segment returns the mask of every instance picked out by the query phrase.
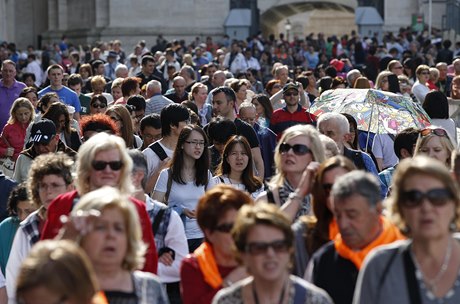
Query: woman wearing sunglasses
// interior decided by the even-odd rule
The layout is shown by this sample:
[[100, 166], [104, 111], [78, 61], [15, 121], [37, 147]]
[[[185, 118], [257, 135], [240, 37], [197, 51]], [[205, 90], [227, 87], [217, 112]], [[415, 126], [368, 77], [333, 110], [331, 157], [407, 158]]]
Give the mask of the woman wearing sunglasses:
[[434, 126], [430, 126], [420, 131], [419, 136], [416, 143], [414, 155], [426, 154], [431, 158], [437, 159], [443, 163], [449, 168], [451, 164], [451, 156], [452, 152], [455, 148], [446, 130], [442, 128]]
[[179, 136], [173, 156], [168, 168], [162, 170], [157, 181], [154, 189], [153, 198], [170, 206], [179, 213], [184, 223], [186, 236], [188, 241], [189, 252], [193, 252], [202, 243], [204, 235], [197, 222], [196, 217], [196, 209], [199, 198], [209, 189], [216, 184], [209, 169], [208, 139], [201, 127], [194, 125], [188, 125], [183, 128]]
[[444, 165], [425, 156], [417, 156], [412, 159], [403, 160], [398, 166], [395, 172], [391, 203], [391, 213], [402, 231], [411, 239], [380, 247], [368, 256], [364, 266], [360, 271], [355, 291], [354, 303], [447, 303], [460, 303], [460, 239], [453, 234], [458, 230], [460, 200], [458, 188], [449, 171]]
[[417, 100], [420, 104], [423, 104], [425, 97], [430, 91], [426, 84], [427, 84], [428, 81], [430, 76], [429, 67], [430, 66], [424, 65], [419, 65], [416, 70], [416, 81], [412, 87], [412, 92], [415, 96]]
[[232, 235], [237, 251], [238, 258], [252, 276], [218, 292], [213, 301], [214, 304], [235, 303], [295, 303], [333, 303], [325, 291], [297, 277], [290, 275], [289, 271], [294, 243], [293, 233], [291, 229], [290, 222], [278, 208], [272, 204], [266, 204], [262, 203], [255, 206], [243, 206], [239, 212], [232, 231]]
[[203, 304], [211, 303], [213, 297], [222, 287], [226, 287], [248, 276], [247, 275], [245, 268], [239, 265], [233, 252], [234, 244], [230, 232], [233, 227], [238, 211], [243, 205], [252, 205], [252, 199], [246, 194], [228, 185], [218, 185], [207, 192], [200, 200], [197, 207], [197, 221], [205, 236], [205, 240], [195, 252], [184, 259], [181, 268], [181, 281], [182, 299], [184, 304], [195, 303]]
[[[267, 191], [263, 192], [256, 200], [256, 202], [262, 201], [275, 203], [278, 207], [287, 202], [289, 196], [297, 188], [304, 172], [309, 166], [313, 172], [325, 158], [324, 148], [319, 137], [319, 132], [313, 127], [309, 125], [296, 125], [285, 130], [275, 150], [274, 160], [276, 168], [276, 173], [269, 182]], [[295, 217], [296, 218], [302, 215], [309, 214], [311, 209], [309, 194], [311, 189], [306, 189], [304, 195], [297, 195], [301, 205]]]
[[[49, 206], [47, 213], [48, 217], [43, 229], [42, 235], [41, 239], [50, 239], [55, 237], [62, 226], [61, 219], [61, 215], [68, 215], [78, 204], [81, 196], [104, 186], [109, 186], [117, 188], [121, 193], [129, 196], [135, 191], [131, 181], [132, 161], [127, 152], [126, 146], [122, 138], [102, 132], [98, 133], [87, 140], [80, 148], [77, 159], [76, 177], [77, 175], [76, 186], [77, 190], [65, 193], [54, 199]], [[136, 208], [142, 228], [142, 237], [143, 241], [148, 247], [145, 256], [144, 270], [150, 272], [156, 273], [157, 266], [158, 262], [151, 224], [144, 203], [131, 197], [130, 201]]]
[[232, 136], [227, 142], [224, 148], [222, 160], [217, 169], [216, 176], [216, 182], [227, 184], [237, 189], [248, 192], [255, 199], [263, 190], [263, 183], [258, 177], [254, 175], [253, 160], [250, 146], [247, 140], [242, 136]]
[[88, 114], [92, 115], [96, 114], [103, 113], [106, 111], [107, 105], [107, 100], [104, 95], [100, 94], [96, 94], [98, 95], [94, 95], [91, 97], [90, 106], [90, 113]]

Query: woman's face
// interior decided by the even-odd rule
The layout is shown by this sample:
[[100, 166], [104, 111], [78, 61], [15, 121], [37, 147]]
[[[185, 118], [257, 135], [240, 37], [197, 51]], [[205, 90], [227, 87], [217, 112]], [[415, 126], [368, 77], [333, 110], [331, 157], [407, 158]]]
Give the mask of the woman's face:
[[446, 164], [450, 154], [447, 149], [443, 145], [439, 136], [433, 135], [425, 141], [424, 145], [422, 145], [418, 151], [440, 161], [445, 164]]
[[200, 158], [203, 153], [204, 149], [205, 142], [204, 138], [200, 133], [196, 131], [192, 131], [185, 142], [184, 143], [182, 147], [184, 150], [184, 155], [185, 155], [192, 158], [196, 160]]
[[31, 102], [34, 107], [35, 108], [36, 108], [38, 101], [37, 95], [35, 93], [31, 92], [30, 92], [28, 93], [27, 93], [25, 97]]
[[249, 161], [249, 156], [247, 152], [242, 144], [236, 143], [228, 153], [226, 159], [230, 167], [232, 172], [242, 173], [247, 166]]
[[207, 97], [207, 89], [206, 87], [202, 87], [200, 88], [199, 88], [197, 93], [193, 95], [195, 102], [199, 103], [200, 104], [204, 103]]
[[79, 72], [82, 78], [83, 79], [87, 79], [89, 76], [89, 71], [86, 69], [80, 69]]
[[113, 267], [114, 266], [122, 268], [122, 263], [127, 253], [128, 244], [126, 223], [122, 212], [117, 208], [113, 207], [104, 209], [101, 213], [100, 216], [95, 219], [92, 231], [90, 232], [82, 239], [81, 246], [88, 256], [93, 265], [97, 268], [103, 266]]
[[114, 99], [114, 101], [118, 100], [118, 99], [123, 97], [121, 87], [114, 87], [111, 91], [111, 93]]
[[403, 187], [403, 192], [407, 194], [401, 198], [400, 207], [401, 215], [411, 232], [413, 239], [437, 239], [444, 236], [449, 233], [449, 224], [453, 221], [456, 211], [455, 205], [454, 201], [450, 198], [439, 194], [435, 196], [437, 203], [436, 207], [426, 196], [419, 201], [419, 205], [409, 207], [405, 205], [403, 200], [410, 202], [414, 205], [416, 200], [409, 197], [416, 197], [416, 193], [426, 194], [435, 189], [446, 189], [443, 183], [435, 177], [424, 174], [415, 174], [405, 179]]
[[22, 124], [26, 124], [30, 123], [32, 114], [30, 110], [28, 108], [24, 107], [19, 107], [16, 111], [15, 116], [17, 117], [15, 117], [18, 122]]
[[460, 80], [457, 80], [452, 82], [452, 91], [451, 89], [452, 98], [456, 99], [460, 99]]
[[92, 84], [92, 87], [94, 94], [102, 94], [104, 90], [105, 86], [105, 83], [103, 82], [98, 82], [94, 84]]
[[246, 244], [248, 249], [245, 253], [242, 254], [243, 263], [247, 268], [249, 273], [254, 276], [255, 279], [262, 279], [266, 281], [277, 281], [284, 278], [288, 274], [288, 270], [290, 262], [290, 257], [291, 251], [286, 242], [285, 236], [281, 230], [272, 226], [259, 224], [251, 228], [247, 236]]
[[94, 114], [105, 113], [107, 106], [104, 102], [102, 102], [99, 100], [94, 100], [90, 105], [90, 114], [92, 115]]
[[258, 117], [264, 117], [265, 115], [263, 106], [262, 106], [258, 100], [254, 99], [252, 102], [252, 103], [255, 107], [256, 109], [256, 113]]
[[239, 89], [236, 95], [238, 100], [243, 101], [246, 99], [247, 95], [247, 87], [246, 85], [242, 85]]
[[349, 172], [349, 171], [341, 167], [337, 167], [330, 170], [328, 170], [323, 174], [322, 185], [324, 191], [326, 195], [327, 201], [326, 200], [327, 207], [332, 213], [333, 211], [332, 205], [331, 201], [330, 194], [331, 189], [334, 184], [336, 179], [341, 176], [344, 175]]
[[108, 114], [110, 118], [114, 123], [115, 121], [116, 127], [117, 125], [118, 130], [122, 130], [121, 129], [123, 126], [123, 122], [121, 118], [122, 117], [120, 117], [114, 112], [110, 112], [112, 113]]
[[[100, 188], [104, 186], [108, 186], [117, 187], [119, 184], [121, 176], [121, 168], [111, 168], [110, 163], [114, 164], [117, 162], [121, 162], [121, 156], [119, 150], [115, 148], [107, 150], [99, 151], [95, 156], [93, 161], [90, 165], [91, 170], [90, 175], [89, 183], [92, 190]], [[96, 164], [96, 163], [105, 164], [105, 167], [101, 170], [96, 170], [99, 168], [94, 168], [93, 163]]]
[[383, 77], [380, 84], [380, 89], [383, 91], [388, 91], [389, 89], [388, 77]]
[[219, 219], [217, 223], [216, 230], [212, 231], [205, 229], [205, 233], [206, 237], [210, 242], [213, 246], [214, 251], [218, 251], [221, 255], [232, 258], [234, 257], [233, 247], [234, 243], [233, 239], [231, 236], [229, 228], [231, 229], [234, 223], [237, 216], [238, 211], [234, 209], [228, 209]]
[[65, 129], [66, 122], [66, 118], [64, 114], [61, 114], [58, 118], [58, 120], [56, 124], [56, 129], [57, 135]]
[[417, 76], [418, 79], [420, 83], [425, 84], [429, 79], [430, 75], [429, 70], [422, 70]]
[[[301, 155], [295, 153], [291, 147], [288, 152], [281, 153], [281, 171], [287, 174], [291, 173], [295, 174], [299, 173], [301, 174], [312, 160], [313, 160], [313, 156], [311, 152]], [[298, 145], [304, 145], [309, 149], [311, 144], [308, 137], [304, 135], [300, 135], [286, 141], [286, 143], [291, 146]]]
[[277, 83], [274, 85], [273, 86], [270, 92], [269, 92], [271, 96], [277, 93], [278, 92], [282, 89], [281, 85], [278, 83]]
[[27, 87], [34, 87], [35, 83], [32, 77], [28, 77], [24, 80], [24, 84], [25, 83]]

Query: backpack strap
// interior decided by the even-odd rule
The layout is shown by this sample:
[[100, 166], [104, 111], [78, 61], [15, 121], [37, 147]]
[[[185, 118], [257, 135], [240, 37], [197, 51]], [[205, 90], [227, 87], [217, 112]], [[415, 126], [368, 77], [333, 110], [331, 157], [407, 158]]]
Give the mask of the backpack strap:
[[403, 256], [405, 276], [411, 304], [422, 303], [420, 293], [420, 288], [416, 278], [415, 270], [415, 266], [410, 253], [410, 247], [408, 244], [403, 250]]
[[169, 167], [167, 171], [168, 173], [167, 187], [165, 195], [163, 199], [163, 204], [164, 202], [167, 206], [171, 189], [172, 183], [172, 171]]
[[161, 206], [159, 211], [154, 218], [153, 222], [152, 223], [152, 230], [155, 236], [157, 234], [158, 230], [158, 228], [166, 211], [167, 207]]
[[165, 151], [161, 145], [157, 142], [155, 142], [149, 146], [152, 151], [158, 156], [161, 161], [162, 161], [168, 157]]

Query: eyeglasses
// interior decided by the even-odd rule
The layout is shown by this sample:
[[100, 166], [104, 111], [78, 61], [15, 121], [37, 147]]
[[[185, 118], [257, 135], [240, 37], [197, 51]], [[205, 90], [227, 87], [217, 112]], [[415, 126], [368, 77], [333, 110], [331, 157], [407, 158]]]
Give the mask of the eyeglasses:
[[269, 250], [267, 249], [272, 248], [275, 253], [284, 253], [288, 251], [289, 247], [289, 246], [286, 240], [275, 240], [277, 241], [269, 242], [252, 242], [246, 245], [245, 251], [250, 254], [253, 255], [259, 255], [264, 254]]
[[234, 225], [234, 223], [224, 223], [215, 227], [215, 230], [224, 233], [229, 233], [232, 229]]
[[418, 190], [413, 190], [405, 191], [401, 193], [401, 205], [408, 208], [414, 208], [418, 207], [423, 203], [424, 199], [428, 199], [433, 206], [444, 206], [449, 200], [453, 199], [453, 195], [449, 190], [441, 188], [436, 188], [438, 189], [433, 189], [426, 192], [422, 192]]
[[90, 105], [94, 108], [97, 108], [101, 109], [106, 108], [107, 105], [105, 104], [97, 104], [95, 103]]
[[109, 164], [110, 169], [114, 171], [117, 171], [121, 169], [123, 165], [123, 162], [121, 161], [112, 161], [108, 162], [104, 161], [93, 161], [92, 164], [93, 169], [97, 171], [101, 171], [104, 170]]
[[205, 141], [185, 141], [186, 143], [191, 144], [195, 146], [197, 146], [201, 147], [205, 145]]
[[59, 184], [55, 183], [47, 184], [40, 184], [42, 183], [38, 184], [38, 189], [40, 192], [45, 191], [45, 192], [49, 190], [54, 191], [55, 191], [66, 186], [66, 184]]
[[306, 154], [311, 152], [311, 151], [307, 146], [302, 144], [298, 144], [290, 145], [286, 143], [282, 143], [279, 147], [279, 151], [282, 153], [286, 153], [291, 149], [293, 150], [294, 154], [299, 155], [306, 155]]
[[292, 92], [290, 93], [284, 93], [284, 96], [288, 97], [293, 96], [298, 96], [298, 92]]
[[447, 137], [447, 131], [441, 128], [426, 128], [422, 130], [421, 129], [420, 133], [422, 137], [429, 136], [427, 135], [434, 134], [440, 137]]

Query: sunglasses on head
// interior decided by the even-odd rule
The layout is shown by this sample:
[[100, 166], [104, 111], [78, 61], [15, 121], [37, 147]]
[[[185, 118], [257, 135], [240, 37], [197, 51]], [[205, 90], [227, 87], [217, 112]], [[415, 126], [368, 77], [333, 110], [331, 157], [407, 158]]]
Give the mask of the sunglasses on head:
[[282, 153], [286, 153], [291, 149], [293, 150], [294, 154], [299, 155], [306, 155], [306, 154], [311, 152], [311, 151], [307, 146], [302, 144], [298, 144], [290, 145], [286, 143], [282, 143], [279, 147], [279, 151]]
[[275, 240], [277, 241], [269, 242], [252, 242], [247, 244], [246, 247], [246, 252], [252, 255], [259, 255], [264, 254], [269, 250], [267, 249], [272, 248], [275, 253], [284, 253], [288, 251], [289, 247], [289, 246], [286, 240]]
[[215, 230], [224, 233], [229, 233], [232, 229], [234, 225], [234, 223], [224, 223], [215, 227]]
[[97, 171], [101, 171], [104, 170], [109, 164], [110, 169], [114, 171], [117, 171], [121, 169], [123, 165], [123, 162], [121, 161], [112, 161], [108, 162], [104, 161], [93, 161], [92, 164], [93, 169]]
[[447, 131], [441, 128], [426, 128], [422, 130], [421, 129], [420, 133], [422, 137], [429, 136], [427, 135], [434, 134], [440, 137], [447, 137]]
[[434, 206], [442, 206], [446, 204], [450, 200], [454, 197], [449, 190], [441, 188], [437, 189], [433, 189], [426, 192], [422, 192], [418, 190], [414, 190], [404, 191], [401, 194], [401, 205], [408, 208], [415, 208], [420, 206], [426, 198]]

